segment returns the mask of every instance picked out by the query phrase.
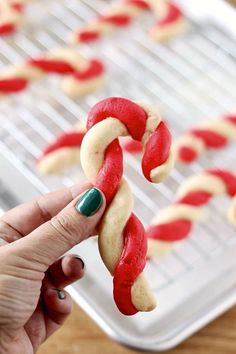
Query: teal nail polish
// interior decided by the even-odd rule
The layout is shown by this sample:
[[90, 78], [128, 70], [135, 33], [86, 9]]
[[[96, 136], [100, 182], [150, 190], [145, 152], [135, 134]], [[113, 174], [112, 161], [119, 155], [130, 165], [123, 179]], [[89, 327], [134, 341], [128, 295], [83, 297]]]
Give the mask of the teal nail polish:
[[56, 293], [57, 291], [57, 296], [59, 300], [64, 300], [66, 297], [66, 295], [64, 291], [59, 289], [55, 289]]
[[89, 190], [78, 200], [78, 201], [75, 206], [76, 210], [81, 214], [88, 217], [92, 215], [98, 211], [101, 206], [103, 202], [103, 198], [101, 193], [98, 189], [94, 188], [93, 188]]

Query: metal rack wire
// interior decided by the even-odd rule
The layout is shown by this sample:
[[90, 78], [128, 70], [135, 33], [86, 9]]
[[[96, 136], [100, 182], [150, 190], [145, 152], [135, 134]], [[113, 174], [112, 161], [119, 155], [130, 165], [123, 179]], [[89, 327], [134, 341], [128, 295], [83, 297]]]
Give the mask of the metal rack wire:
[[[33, 84], [30, 89], [20, 95], [4, 98], [0, 103], [0, 156], [14, 166], [17, 174], [24, 176], [26, 185], [30, 183], [38, 193], [43, 193], [62, 185], [69, 185], [75, 181], [84, 179], [79, 167], [60, 177], [42, 177], [36, 172], [35, 163], [43, 146], [50, 141], [62, 130], [67, 130], [79, 120], [85, 120], [88, 109], [96, 102], [105, 96], [118, 95], [148, 102], [159, 108], [176, 136], [197, 123], [235, 110], [236, 89], [236, 47], [233, 39], [213, 23], [192, 23], [188, 33], [166, 45], [155, 43], [147, 37], [146, 32], [150, 18], [146, 16], [142, 22], [136, 22], [129, 31], [129, 41], [122, 30], [100, 43], [81, 48], [87, 54], [99, 53], [107, 68], [107, 79], [106, 86], [96, 93], [75, 101], [66, 96], [58, 89], [57, 78], [49, 78]], [[76, 286], [71, 290], [74, 296], [108, 333], [127, 344], [149, 349], [164, 349], [178, 342], [215, 316], [221, 312], [215, 308], [210, 317], [211, 309], [203, 300], [196, 302], [195, 298], [200, 291], [206, 290], [210, 301], [214, 304], [216, 292], [212, 294], [206, 283], [214, 285], [214, 281], [223, 282], [223, 275], [226, 269], [233, 269], [232, 251], [236, 245], [235, 230], [226, 223], [224, 213], [229, 201], [225, 198], [211, 202], [206, 219], [196, 226], [191, 237], [177, 246], [172, 253], [163, 259], [149, 261], [146, 272], [160, 303], [160, 310], [148, 315], [124, 321], [115, 309], [110, 295], [111, 281], [97, 256], [96, 245], [93, 241], [87, 242], [85, 249], [78, 248], [85, 256], [94, 255], [88, 258], [88, 275], [78, 291]], [[71, 0], [60, 3], [53, 1], [48, 5], [40, 27], [31, 25], [13, 39], [5, 40], [0, 39], [0, 68], [12, 63], [19, 62], [29, 55], [37, 55], [46, 49], [67, 45], [68, 32], [103, 9], [106, 2], [102, 0], [82, 1]], [[139, 157], [125, 155], [126, 173], [135, 197], [135, 210], [146, 226], [154, 214], [173, 200], [177, 186], [188, 176], [210, 166], [231, 168], [236, 161], [234, 147], [230, 146], [226, 150], [216, 153], [210, 153], [189, 167], [177, 166], [166, 183], [156, 187], [146, 183], [141, 175]], [[176, 320], [178, 308], [183, 308], [185, 315]], [[221, 294], [225, 307], [229, 306], [226, 295]], [[93, 272], [94, 265], [101, 275], [98, 279]], [[175, 324], [174, 329], [167, 323], [168, 318]], [[142, 342], [136, 338], [142, 329]], [[168, 300], [175, 289], [175, 300]], [[220, 268], [216, 265], [220, 262], [224, 265]], [[22, 199], [16, 192], [15, 198]], [[105, 300], [106, 308], [101, 309]]]

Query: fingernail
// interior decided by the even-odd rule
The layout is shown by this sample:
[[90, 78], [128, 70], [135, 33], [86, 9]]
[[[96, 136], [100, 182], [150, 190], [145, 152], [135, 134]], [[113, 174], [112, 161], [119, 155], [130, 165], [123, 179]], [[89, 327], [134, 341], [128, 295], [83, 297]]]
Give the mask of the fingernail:
[[53, 289], [56, 291], [58, 299], [60, 300], [64, 300], [66, 297], [66, 295], [64, 291], [59, 289]]
[[81, 264], [82, 269], [84, 269], [85, 265], [84, 261], [79, 257], [73, 257], [78, 260]]
[[88, 217], [91, 216], [97, 212], [101, 206], [103, 202], [103, 198], [101, 193], [97, 188], [93, 188], [89, 190], [76, 202], [75, 206], [76, 210], [81, 214]]

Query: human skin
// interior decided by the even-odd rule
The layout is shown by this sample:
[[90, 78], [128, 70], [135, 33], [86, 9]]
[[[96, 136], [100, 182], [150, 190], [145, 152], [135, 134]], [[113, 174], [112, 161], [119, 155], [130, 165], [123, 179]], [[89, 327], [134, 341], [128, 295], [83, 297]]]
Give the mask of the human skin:
[[20, 205], [6, 213], [0, 220], [0, 349], [0, 354], [32, 354], [36, 352], [41, 343], [61, 326], [71, 311], [72, 305], [72, 300], [69, 294], [65, 291], [64, 287], [81, 278], [84, 273], [83, 261], [76, 255], [69, 255], [62, 257], [64, 253], [88, 237], [97, 233], [96, 226], [105, 208], [104, 196], [98, 210], [91, 216], [82, 215], [74, 206], [88, 188], [92, 187], [88, 185], [76, 185], [70, 188], [66, 188], [47, 194], [36, 199], [31, 202]]

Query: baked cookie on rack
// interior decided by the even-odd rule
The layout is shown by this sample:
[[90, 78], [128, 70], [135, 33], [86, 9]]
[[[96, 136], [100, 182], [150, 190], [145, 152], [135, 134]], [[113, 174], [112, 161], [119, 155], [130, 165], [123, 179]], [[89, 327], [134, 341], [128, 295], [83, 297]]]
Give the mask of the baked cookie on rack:
[[154, 26], [151, 28], [150, 33], [151, 37], [160, 42], [164, 42], [169, 40], [185, 32], [188, 27], [188, 23], [181, 9], [175, 4], [171, 1], [167, 1], [165, 0], [161, 1], [149, 0], [155, 3], [153, 7], [156, 14], [157, 20]]
[[45, 147], [42, 152], [41, 155], [37, 161], [37, 167], [40, 173], [44, 175], [47, 175], [64, 172], [68, 167], [75, 165], [80, 164], [80, 150], [82, 141], [86, 131], [86, 126], [81, 123], [77, 123], [74, 127], [72, 131], [63, 133], [59, 135], [56, 139]]
[[20, 24], [22, 24], [23, 20], [24, 12], [24, 5], [25, 1], [23, 0], [0, 0], [0, 36], [6, 36], [11, 34], [15, 32]]
[[114, 4], [108, 9], [106, 13], [94, 19], [89, 23], [82, 28], [72, 33], [71, 38], [72, 41], [78, 43], [85, 43], [92, 42], [99, 39], [103, 37], [107, 34], [118, 28], [124, 27], [130, 24], [133, 19], [137, 17], [140, 13], [145, 12], [151, 10], [151, 8], [148, 0], [122, 0]]
[[186, 239], [190, 234], [194, 224], [197, 221], [201, 218], [203, 206], [209, 203], [212, 197], [224, 195], [226, 194], [232, 197], [236, 196], [236, 174], [224, 169], [210, 169], [188, 178], [182, 183], [177, 191], [177, 200], [169, 206], [159, 211], [152, 221], [147, 231], [148, 243], [148, 256], [151, 258], [161, 256], [169, 252], [175, 243]]
[[7, 95], [19, 92], [27, 88], [29, 84], [33, 81], [40, 79], [44, 76], [48, 75], [57, 74], [65, 77], [62, 83], [62, 89], [64, 93], [74, 98], [82, 96], [94, 91], [102, 86], [104, 82], [104, 73], [105, 71], [103, 63], [97, 59], [88, 59], [74, 49], [62, 48], [47, 53], [43, 56], [26, 60], [21, 64], [12, 65], [11, 67], [7, 68], [0, 73], [0, 95]]
[[173, 144], [173, 148], [176, 160], [183, 163], [188, 164], [193, 162], [200, 158], [200, 156], [208, 150], [213, 149], [221, 149], [228, 145], [231, 142], [236, 142], [236, 114], [228, 114], [218, 119], [212, 120], [205, 122], [197, 127], [190, 130], [181, 137]]
[[73, 32], [70, 37], [73, 43], [88, 43], [93, 42], [104, 37], [104, 36], [118, 28], [124, 27], [130, 24], [132, 20], [142, 13], [148, 11], [153, 13], [156, 19], [156, 23], [150, 31], [150, 35], [156, 40], [161, 41], [165, 41], [185, 31], [187, 27], [187, 22], [180, 8], [175, 4], [170, 1], [164, 0], [123, 0], [111, 6], [103, 15], [99, 16], [80, 29]]
[[87, 131], [81, 145], [81, 164], [85, 174], [89, 181], [103, 192], [106, 198], [107, 207], [99, 226], [98, 239], [100, 254], [107, 268], [113, 276], [114, 293], [114, 299], [119, 310], [126, 315], [132, 315], [140, 311], [151, 311], [155, 306], [155, 300], [152, 295], [143, 274], [143, 270], [145, 266], [147, 245], [146, 235], [142, 224], [133, 212], [133, 198], [129, 185], [123, 177], [123, 162], [122, 151], [118, 138], [129, 135], [134, 139], [141, 141], [144, 146], [144, 152], [142, 160], [142, 171], [148, 181], [156, 183], [161, 181], [168, 175], [172, 165], [172, 155], [170, 151], [171, 143], [171, 138], [168, 128], [157, 113], [147, 106], [124, 98], [111, 97], [101, 101], [92, 108], [88, 115], [87, 126]]

